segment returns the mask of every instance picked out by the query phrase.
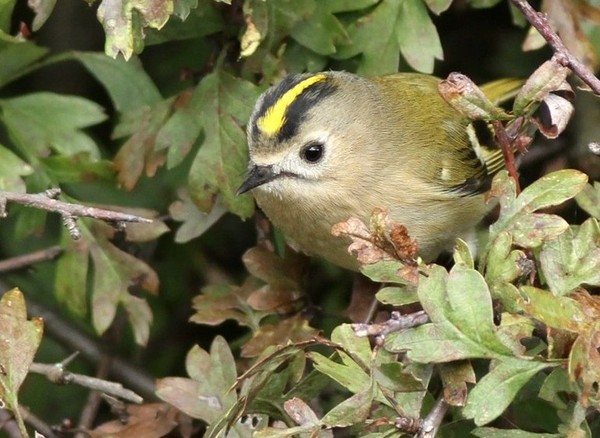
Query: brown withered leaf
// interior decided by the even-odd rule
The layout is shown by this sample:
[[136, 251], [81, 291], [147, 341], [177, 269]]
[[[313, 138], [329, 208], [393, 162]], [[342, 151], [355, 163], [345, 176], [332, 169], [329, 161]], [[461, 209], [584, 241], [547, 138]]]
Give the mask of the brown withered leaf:
[[179, 424], [179, 418], [184, 415], [177, 409], [165, 403], [151, 403], [142, 405], [128, 405], [126, 412], [126, 421], [119, 420], [115, 420], [104, 423], [92, 430], [87, 432], [91, 438], [99, 438], [109, 436], [117, 438], [135, 438], [139, 437], [152, 438], [159, 438], [165, 436]]
[[199, 324], [216, 325], [220, 324], [226, 320], [236, 320], [240, 325], [251, 326], [253, 321], [259, 321], [263, 315], [255, 314], [249, 307], [247, 301], [249, 296], [260, 286], [260, 282], [252, 277], [248, 277], [242, 286], [237, 286], [224, 284], [220, 285], [211, 285], [203, 288], [202, 293], [193, 298], [193, 307], [196, 313], [190, 317], [190, 321]]
[[348, 236], [352, 241], [347, 251], [356, 255], [358, 261], [363, 265], [372, 264], [382, 261], [399, 260], [409, 264], [415, 264], [415, 258], [418, 248], [417, 243], [411, 239], [405, 226], [394, 222], [389, 217], [388, 209], [375, 208], [370, 218], [369, 227], [358, 218], [350, 218], [333, 226], [331, 232], [335, 236]]
[[310, 340], [319, 334], [319, 331], [309, 326], [308, 321], [299, 315], [294, 316], [283, 320], [276, 324], [267, 324], [262, 326], [254, 333], [252, 338], [242, 347], [242, 357], [255, 357], [259, 355], [269, 346], [282, 345]]
[[348, 252], [355, 255], [360, 264], [372, 264], [384, 260], [394, 260], [393, 256], [375, 244], [374, 238], [369, 229], [360, 219], [350, 217], [347, 221], [338, 223], [332, 227], [331, 232], [334, 236], [347, 236], [351, 238], [352, 242], [348, 248]]
[[442, 380], [444, 389], [444, 398], [445, 402], [452, 406], [464, 406], [468, 392], [467, 383], [473, 384], [476, 383], [476, 377], [472, 367], [470, 361], [466, 360], [444, 363], [439, 365], [440, 376]]
[[282, 313], [293, 311], [304, 295], [300, 285], [306, 266], [307, 259], [303, 256], [292, 251], [286, 251], [286, 256], [282, 258], [273, 252], [262, 246], [258, 246], [248, 250], [243, 256], [243, 261], [248, 271], [255, 277], [267, 283], [262, 287], [257, 287], [248, 297], [248, 304], [256, 310], [271, 311]]
[[568, 370], [571, 380], [576, 382], [580, 382], [582, 389], [580, 396], [583, 406], [588, 406], [591, 398], [597, 399], [598, 395], [598, 385], [600, 382], [600, 320], [596, 320], [589, 330], [580, 334], [573, 344], [569, 358]]

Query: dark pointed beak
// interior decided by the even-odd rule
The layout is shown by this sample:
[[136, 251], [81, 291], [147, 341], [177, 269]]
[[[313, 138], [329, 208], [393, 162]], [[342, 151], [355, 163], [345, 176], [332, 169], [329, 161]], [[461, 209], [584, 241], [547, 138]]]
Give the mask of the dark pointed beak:
[[240, 195], [245, 193], [259, 186], [271, 181], [279, 175], [273, 171], [272, 166], [261, 166], [255, 165], [250, 168], [247, 174], [245, 179], [238, 189], [235, 195]]

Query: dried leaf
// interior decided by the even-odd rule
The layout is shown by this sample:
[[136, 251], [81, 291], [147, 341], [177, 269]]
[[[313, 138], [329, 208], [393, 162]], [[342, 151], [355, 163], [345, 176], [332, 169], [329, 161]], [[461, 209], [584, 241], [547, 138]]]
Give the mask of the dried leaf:
[[[0, 403], [5, 404], [7, 408], [13, 412], [17, 412], [19, 408], [18, 391], [29, 371], [30, 366], [41, 341], [43, 330], [43, 321], [39, 318], [27, 319], [26, 303], [20, 290], [15, 288], [3, 294], [0, 299]], [[21, 415], [16, 415], [19, 420]]]
[[149, 438], [159, 438], [165, 436], [178, 425], [178, 417], [181, 415], [179, 411], [165, 403], [153, 403], [141, 405], [128, 405], [126, 408], [125, 422], [121, 419], [104, 423], [92, 430], [87, 432], [91, 438], [100, 438], [108, 436], [118, 438], [136, 438], [140, 437]]

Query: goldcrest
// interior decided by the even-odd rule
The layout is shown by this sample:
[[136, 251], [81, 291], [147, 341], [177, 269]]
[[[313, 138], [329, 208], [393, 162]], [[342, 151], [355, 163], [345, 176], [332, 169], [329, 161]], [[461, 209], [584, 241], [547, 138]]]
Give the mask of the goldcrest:
[[[368, 79], [350, 73], [330, 71], [321, 73], [291, 75], [265, 92], [258, 100], [247, 126], [249, 157], [248, 175], [237, 193], [251, 192], [258, 205], [294, 248], [352, 270], [358, 269], [358, 262], [347, 250], [349, 242], [331, 234], [332, 225], [356, 216], [367, 224], [374, 208], [386, 208], [392, 220], [407, 227], [410, 236], [417, 241], [419, 257], [432, 262], [441, 252], [451, 249], [456, 238], [470, 233], [490, 208], [484, 200], [484, 193], [489, 189], [491, 176], [502, 167], [501, 152], [484, 147], [478, 140], [478, 132], [471, 121], [447, 104], [438, 91], [439, 79], [425, 74], [402, 73]], [[506, 91], [501, 85], [489, 89], [488, 97], [493, 100]]]

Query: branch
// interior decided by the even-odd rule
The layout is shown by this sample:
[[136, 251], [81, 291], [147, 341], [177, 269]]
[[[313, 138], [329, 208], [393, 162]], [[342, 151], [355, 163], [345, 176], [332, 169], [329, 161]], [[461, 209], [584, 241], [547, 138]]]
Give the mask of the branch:
[[14, 257], [0, 261], [0, 273], [8, 271], [20, 269], [44, 261], [52, 260], [58, 256], [62, 252], [62, 248], [59, 246], [51, 246], [51, 247], [26, 254]]
[[126, 223], [152, 223], [151, 219], [144, 218], [134, 215], [108, 210], [60, 201], [55, 198], [61, 194], [60, 189], [56, 188], [37, 194], [28, 194], [0, 191], [0, 218], [7, 216], [6, 207], [7, 203], [12, 202], [35, 208], [58, 213], [62, 216], [64, 225], [67, 227], [72, 238], [76, 240], [80, 237], [80, 231], [76, 224], [77, 217], [88, 217], [101, 220], [112, 224], [119, 228], [124, 227]]
[[66, 371], [63, 363], [51, 364], [32, 363], [30, 367], [30, 371], [36, 373], [44, 375], [53, 383], [62, 384], [68, 384], [72, 383], [121, 398], [122, 399], [136, 403], [142, 403], [144, 399], [134, 392], [125, 388], [119, 383]]
[[578, 59], [569, 51], [556, 32], [551, 27], [547, 19], [545, 14], [535, 11], [526, 0], [511, 0], [512, 3], [521, 11], [528, 21], [542, 36], [552, 48], [555, 54], [555, 58], [558, 63], [570, 69], [586, 84], [590, 87], [595, 94], [600, 95], [600, 81], [587, 66]]

